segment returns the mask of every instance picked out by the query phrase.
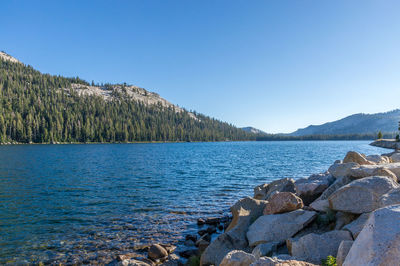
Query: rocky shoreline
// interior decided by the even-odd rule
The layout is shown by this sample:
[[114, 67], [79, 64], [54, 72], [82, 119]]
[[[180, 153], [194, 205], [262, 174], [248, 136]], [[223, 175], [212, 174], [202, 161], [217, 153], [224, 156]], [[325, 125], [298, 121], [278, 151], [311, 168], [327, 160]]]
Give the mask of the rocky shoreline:
[[338, 160], [325, 172], [296, 180], [285, 178], [255, 187], [253, 197], [247, 197], [240, 200], [231, 207], [232, 216], [214, 217], [198, 220], [198, 235], [187, 235], [185, 239], [185, 250], [176, 253], [174, 246], [169, 245], [155, 244], [147, 248], [147, 258], [138, 258], [120, 255], [118, 265], [221, 265], [225, 266], [294, 265], [398, 265], [400, 254], [400, 185], [400, 152], [396, 151], [388, 154], [367, 156], [350, 150], [343, 160]]

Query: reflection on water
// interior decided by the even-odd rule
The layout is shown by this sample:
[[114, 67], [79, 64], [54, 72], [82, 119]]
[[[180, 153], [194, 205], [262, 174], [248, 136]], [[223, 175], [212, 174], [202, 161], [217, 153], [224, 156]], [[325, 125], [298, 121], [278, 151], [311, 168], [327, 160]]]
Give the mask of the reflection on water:
[[326, 170], [333, 161], [344, 156], [348, 150], [355, 150], [368, 154], [383, 153], [382, 149], [370, 146], [364, 141], [290, 141], [284, 142], [189, 143], [161, 144], [47, 145], [0, 146], [0, 263], [47, 262], [80, 263], [110, 262], [116, 254], [129, 251], [151, 242], [177, 242], [187, 233], [193, 233], [196, 229], [194, 222], [198, 217], [214, 216], [228, 212], [229, 206], [241, 197], [251, 195], [254, 186], [265, 182], [284, 177], [298, 178]]

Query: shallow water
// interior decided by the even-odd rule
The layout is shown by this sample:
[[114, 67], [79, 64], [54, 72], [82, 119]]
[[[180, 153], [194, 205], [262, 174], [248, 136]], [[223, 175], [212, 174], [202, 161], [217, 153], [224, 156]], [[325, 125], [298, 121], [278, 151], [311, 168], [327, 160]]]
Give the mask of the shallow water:
[[131, 251], [141, 245], [159, 241], [164, 242], [178, 242], [187, 233], [193, 233], [196, 229], [195, 220], [200, 217], [217, 216], [228, 212], [229, 206], [242, 197], [252, 195], [253, 186], [284, 177], [299, 178], [324, 171], [337, 159], [343, 158], [347, 151], [354, 150], [367, 154], [378, 154], [389, 151], [380, 148], [369, 146], [367, 141], [278, 141], [270, 142], [182, 143], [152, 144], [47, 145], [28, 145], [0, 146], [0, 264], [9, 263], [61, 262], [66, 263], [105, 263], [110, 261], [118, 254]]

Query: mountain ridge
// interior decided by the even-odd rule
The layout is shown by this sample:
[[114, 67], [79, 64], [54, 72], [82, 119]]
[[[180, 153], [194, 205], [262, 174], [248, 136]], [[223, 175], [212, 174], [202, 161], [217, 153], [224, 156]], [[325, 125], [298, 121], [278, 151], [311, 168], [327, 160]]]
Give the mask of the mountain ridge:
[[374, 113], [373, 114], [359, 113], [350, 115], [341, 119], [329, 122], [319, 125], [310, 125], [304, 128], [301, 128], [286, 135], [293, 136], [320, 135], [335, 135], [358, 134], [375, 134], [380, 131], [383, 133], [393, 133], [397, 131], [398, 123], [400, 120], [400, 108], [386, 112]]

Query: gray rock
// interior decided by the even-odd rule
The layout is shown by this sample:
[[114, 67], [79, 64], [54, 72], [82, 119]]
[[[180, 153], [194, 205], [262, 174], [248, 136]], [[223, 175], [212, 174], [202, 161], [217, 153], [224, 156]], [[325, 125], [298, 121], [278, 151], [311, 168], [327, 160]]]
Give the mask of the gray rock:
[[125, 259], [121, 261], [116, 265], [127, 266], [149, 266], [154, 264], [147, 263], [139, 260], [133, 259]]
[[391, 162], [390, 158], [386, 156], [376, 155], [370, 155], [366, 156], [367, 157], [365, 158], [369, 161], [373, 162], [377, 164], [386, 164]]
[[264, 215], [271, 214], [275, 214], [288, 212], [303, 208], [303, 203], [301, 198], [290, 192], [276, 192], [275, 194], [271, 195], [264, 209], [263, 213]]
[[311, 222], [316, 216], [316, 212], [300, 210], [296, 210], [291, 212], [280, 214], [265, 215], [258, 218], [249, 228], [247, 234], [247, 238], [251, 247], [255, 246], [262, 243], [275, 242], [282, 242], [291, 237]]
[[220, 235], [206, 248], [202, 254], [200, 263], [203, 265], [219, 265], [226, 254], [233, 250], [248, 250], [248, 243], [246, 237], [246, 233], [252, 221], [256, 220], [260, 216], [261, 216], [267, 202], [250, 198], [249, 197], [240, 200], [233, 206], [230, 208], [233, 215], [233, 219], [226, 232]]
[[336, 260], [337, 266], [342, 266], [345, 259], [354, 241], [350, 240], [345, 240], [341, 242], [338, 249]]
[[245, 252], [240, 250], [234, 250], [230, 252], [223, 258], [223, 259], [220, 265], [221, 266], [248, 266], [253, 263], [256, 259], [254, 255]]
[[389, 191], [389, 192], [381, 196], [378, 203], [379, 207], [385, 207], [391, 205], [395, 205], [400, 204], [400, 188], [396, 188]]
[[337, 163], [332, 165], [328, 170], [328, 171], [332, 176], [336, 178], [348, 176], [351, 169], [360, 167], [360, 165], [356, 163], [352, 162], [348, 163]]
[[277, 192], [290, 192], [295, 193], [294, 179], [284, 178], [272, 182], [268, 184], [264, 184], [256, 187], [254, 189], [254, 197], [255, 199], [264, 200], [268, 200], [269, 197], [273, 194]]
[[349, 213], [339, 212], [337, 212], [335, 216], [336, 216], [335, 230], [339, 230], [344, 226], [350, 223], [357, 218], [357, 215]]
[[324, 191], [320, 197], [310, 204], [310, 207], [314, 209], [315, 210], [326, 212], [329, 208], [329, 203], [328, 199], [330, 195], [332, 195], [335, 191], [351, 182], [352, 180], [348, 177], [338, 177], [335, 182]]
[[276, 258], [267, 257], [264, 257], [260, 258], [250, 265], [251, 266], [317, 266], [314, 264], [310, 263], [293, 259], [287, 259], [289, 260], [284, 259], [284, 260]]
[[397, 163], [395, 162], [400, 162], [400, 152], [396, 152], [394, 153], [390, 156], [390, 157], [392, 161], [392, 162]]
[[271, 242], [267, 243], [263, 243], [258, 245], [253, 249], [252, 253], [257, 259], [261, 257], [270, 255], [277, 250], [277, 248], [280, 243], [278, 242]]
[[357, 168], [353, 168], [349, 170], [348, 176], [352, 179], [358, 179], [373, 176], [386, 176], [392, 179], [393, 179], [396, 183], [398, 179], [397, 177], [388, 167], [394, 168], [393, 166], [389, 165], [381, 166], [383, 165], [365, 165]]
[[315, 174], [310, 176], [311, 177], [299, 179], [295, 181], [296, 194], [302, 199], [304, 204], [308, 205], [320, 196], [335, 180], [333, 176], [327, 173], [323, 173], [319, 174]]
[[290, 254], [298, 259], [317, 264], [321, 262], [322, 259], [326, 259], [326, 257], [330, 255], [336, 257], [337, 253], [340, 243], [344, 240], [352, 240], [351, 234], [347, 231], [335, 230], [322, 234], [314, 234], [314, 233], [306, 235], [297, 239], [289, 239], [286, 241], [288, 249]]
[[399, 265], [400, 251], [400, 205], [393, 205], [379, 209], [370, 214], [370, 216], [366, 224], [353, 244], [343, 264], [344, 266], [363, 265]]
[[344, 159], [343, 158], [343, 163], [348, 163], [352, 162], [357, 163], [361, 165], [369, 165], [374, 164], [374, 163], [367, 160], [365, 156], [357, 152], [353, 151], [349, 151], [346, 155]]
[[353, 181], [334, 192], [329, 198], [329, 205], [331, 209], [338, 211], [354, 213], [359, 214], [375, 210], [378, 206], [378, 201], [381, 196], [392, 189], [400, 186], [391, 179], [387, 177], [379, 176], [374, 176]]
[[369, 214], [371, 213], [363, 213], [355, 220], [349, 224], [346, 225], [341, 229], [350, 231], [353, 237], [353, 239], [356, 239], [363, 228], [369, 217]]

